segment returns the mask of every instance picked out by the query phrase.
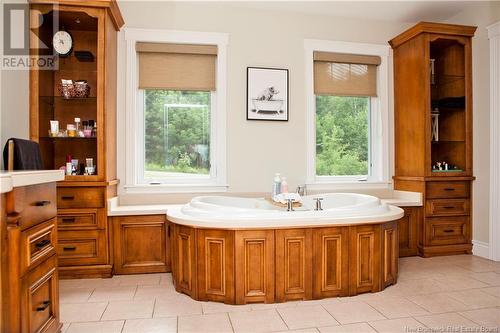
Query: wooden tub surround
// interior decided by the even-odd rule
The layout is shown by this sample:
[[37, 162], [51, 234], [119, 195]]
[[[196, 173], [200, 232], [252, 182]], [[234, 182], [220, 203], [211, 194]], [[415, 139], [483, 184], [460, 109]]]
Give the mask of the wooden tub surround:
[[173, 282], [177, 291], [184, 293], [196, 300], [224, 302], [228, 304], [267, 303], [317, 299], [341, 296], [352, 296], [367, 292], [377, 292], [397, 282], [399, 249], [398, 234], [398, 221], [326, 227], [310, 227], [287, 229], [262, 229], [240, 230], [197, 228], [170, 222]]

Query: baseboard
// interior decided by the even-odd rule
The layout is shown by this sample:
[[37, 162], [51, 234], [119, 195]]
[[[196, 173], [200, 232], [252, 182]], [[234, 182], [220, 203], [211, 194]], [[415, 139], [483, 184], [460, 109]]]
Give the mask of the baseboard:
[[476, 240], [472, 240], [473, 248], [472, 250], [473, 254], [474, 255], [488, 259], [489, 259], [489, 245], [488, 243]]

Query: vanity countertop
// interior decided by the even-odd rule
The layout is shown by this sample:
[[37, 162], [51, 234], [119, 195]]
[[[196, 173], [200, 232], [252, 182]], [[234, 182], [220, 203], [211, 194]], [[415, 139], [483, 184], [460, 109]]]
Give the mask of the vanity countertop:
[[13, 188], [17, 187], [33, 185], [39, 184], [59, 181], [64, 180], [64, 170], [31, 170], [29, 171], [0, 171], [0, 193], [10, 192]]

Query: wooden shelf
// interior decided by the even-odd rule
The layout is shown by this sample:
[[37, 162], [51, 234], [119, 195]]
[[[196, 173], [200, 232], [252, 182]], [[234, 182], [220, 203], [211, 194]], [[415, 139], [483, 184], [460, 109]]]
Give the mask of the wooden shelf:
[[45, 140], [64, 141], [77, 141], [75, 142], [82, 141], [92, 141], [97, 139], [97, 137], [41, 137], [39, 138]]

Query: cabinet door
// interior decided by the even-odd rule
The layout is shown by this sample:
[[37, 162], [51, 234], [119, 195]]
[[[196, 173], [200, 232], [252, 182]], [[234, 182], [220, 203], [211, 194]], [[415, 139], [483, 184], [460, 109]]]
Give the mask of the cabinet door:
[[274, 277], [275, 272], [274, 261], [274, 230], [251, 230], [247, 231], [235, 231], [235, 287], [236, 304], [242, 304], [260, 302], [270, 303], [274, 302], [274, 295], [275, 291], [274, 286], [275, 282]]
[[173, 280], [177, 291], [182, 292], [189, 295], [193, 298], [197, 299], [196, 278], [196, 239], [195, 241], [196, 230], [192, 228], [173, 224], [174, 230], [172, 241], [172, 264]]
[[198, 288], [198, 296], [200, 300], [206, 300], [221, 301], [234, 304], [234, 231], [207, 229], [199, 229], [197, 232], [197, 256]]
[[418, 220], [422, 218], [421, 213], [422, 208], [418, 207], [403, 207], [405, 214], [398, 222], [399, 244], [399, 253], [400, 257], [413, 256], [418, 255]]
[[313, 296], [315, 299], [320, 298], [340, 296], [347, 296], [349, 291], [348, 286], [349, 271], [348, 241], [349, 233], [348, 227], [334, 227], [326, 228], [314, 229], [313, 240], [313, 267], [315, 271], [313, 283]]
[[312, 234], [311, 229], [284, 229], [275, 231], [276, 261], [276, 298], [278, 302], [282, 302], [292, 300], [299, 300], [312, 299]]
[[165, 215], [148, 215], [144, 216], [137, 216], [115, 217], [112, 219], [113, 223], [114, 255], [114, 269], [116, 273], [121, 274], [152, 273], [165, 272], [170, 271], [170, 257], [168, 239], [168, 226]]
[[380, 290], [380, 225], [365, 225], [363, 226], [356, 226], [350, 227], [350, 295], [355, 295], [366, 292], [375, 292]]
[[58, 332], [60, 328], [59, 319], [59, 310], [58, 283], [56, 261], [56, 257], [54, 255], [28, 274], [22, 280], [21, 285], [21, 331], [30, 333], [41, 332]]
[[382, 241], [381, 239], [382, 251], [382, 289], [389, 285], [395, 284], [397, 280], [398, 268], [399, 249], [398, 242], [398, 229], [397, 221], [381, 224], [381, 233]]

